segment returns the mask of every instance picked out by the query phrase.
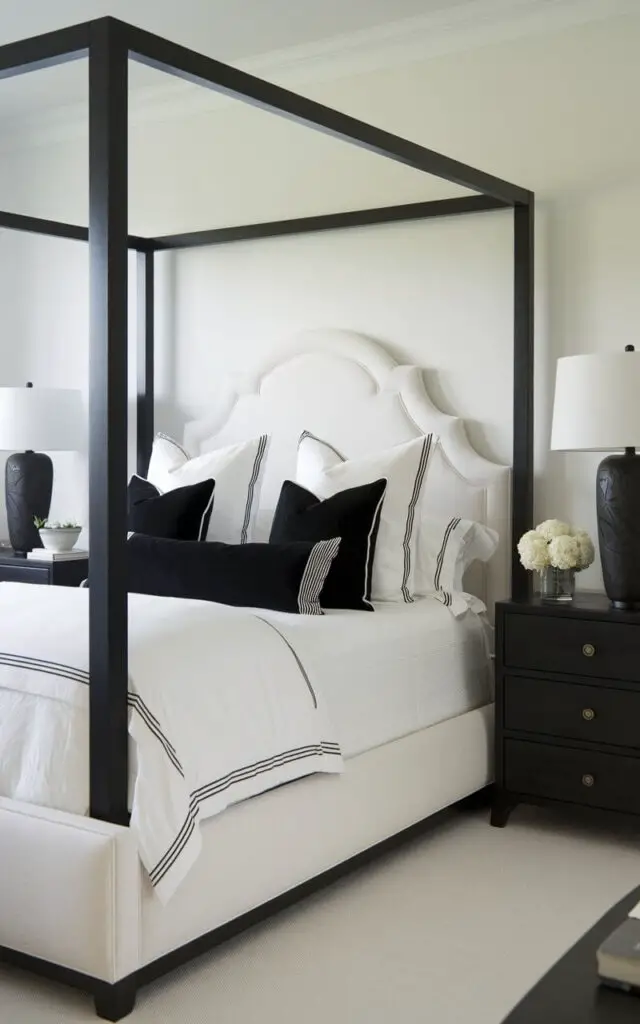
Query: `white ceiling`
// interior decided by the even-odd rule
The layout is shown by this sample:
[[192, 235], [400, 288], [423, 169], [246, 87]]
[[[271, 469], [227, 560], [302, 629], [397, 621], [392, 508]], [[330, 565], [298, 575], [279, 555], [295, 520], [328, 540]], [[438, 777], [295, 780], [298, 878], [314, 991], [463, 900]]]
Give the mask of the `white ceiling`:
[[[378, 28], [386, 23], [477, 4], [485, 0], [0, 0], [0, 44], [16, 40], [107, 15], [114, 16], [228, 63], [241, 63], [257, 56], [288, 50]], [[87, 101], [87, 66], [85, 61], [74, 63], [2, 81], [0, 89], [0, 118], [14, 121], [54, 108]], [[139, 93], [161, 88], [168, 78], [138, 65], [130, 65], [130, 88]]]
[[25, 0], [0, 0], [0, 42], [6, 42], [106, 15], [114, 16], [221, 59], [233, 61], [272, 51], [317, 41], [432, 11], [460, 6], [469, 0]]
[[[315, 80], [320, 60], [334, 60], [334, 73], [358, 73], [377, 50], [378, 67], [394, 52], [396, 61], [404, 63], [450, 49], [462, 48], [616, 14], [634, 7], [640, 0], [0, 0], [0, 44], [106, 15], [115, 16], [214, 57], [294, 88], [304, 72]], [[25, 130], [29, 119], [52, 121], [73, 105], [87, 102], [87, 61], [81, 61], [0, 81], [0, 116], [5, 137]], [[139, 100], [152, 96], [167, 101], [166, 88], [176, 90], [176, 80], [132, 63], [129, 86]]]

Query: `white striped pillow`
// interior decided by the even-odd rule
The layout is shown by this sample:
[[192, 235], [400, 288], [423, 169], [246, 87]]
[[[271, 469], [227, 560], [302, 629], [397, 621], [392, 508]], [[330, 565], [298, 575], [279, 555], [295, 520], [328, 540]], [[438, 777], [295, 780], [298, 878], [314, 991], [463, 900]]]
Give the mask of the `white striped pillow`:
[[154, 440], [147, 479], [163, 493], [170, 490], [211, 479], [216, 483], [213, 509], [206, 540], [243, 544], [253, 540], [254, 520], [258, 510], [260, 489], [265, 465], [268, 436], [264, 435], [248, 441], [207, 452], [194, 458], [176, 441], [164, 434], [158, 434]]
[[487, 562], [496, 551], [499, 540], [497, 532], [480, 523], [456, 517], [449, 519], [432, 519], [424, 517], [419, 523], [415, 581], [415, 594], [421, 596], [436, 592], [462, 592], [464, 588], [464, 575], [473, 562]]
[[414, 593], [413, 584], [417, 527], [417, 511], [435, 441], [434, 435], [426, 435], [384, 451], [348, 461], [336, 447], [306, 431], [299, 438], [296, 477], [296, 482], [323, 500], [342, 490], [370, 483], [383, 478], [388, 482], [381, 513], [373, 564], [371, 599], [375, 601], [413, 602]]

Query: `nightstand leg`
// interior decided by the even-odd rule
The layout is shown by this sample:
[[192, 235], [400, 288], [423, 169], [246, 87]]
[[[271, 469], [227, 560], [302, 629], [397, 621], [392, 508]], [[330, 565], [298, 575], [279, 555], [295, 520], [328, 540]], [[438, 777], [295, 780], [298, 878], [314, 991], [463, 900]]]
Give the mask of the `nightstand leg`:
[[491, 810], [490, 821], [491, 826], [499, 828], [505, 827], [512, 811], [518, 802], [503, 792], [496, 791], [493, 798]]

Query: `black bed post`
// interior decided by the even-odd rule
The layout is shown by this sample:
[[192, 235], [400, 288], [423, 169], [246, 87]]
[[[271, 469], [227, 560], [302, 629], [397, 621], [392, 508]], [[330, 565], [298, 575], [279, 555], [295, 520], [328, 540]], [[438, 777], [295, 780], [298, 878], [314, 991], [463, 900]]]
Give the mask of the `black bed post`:
[[89, 74], [89, 126], [90, 366], [89, 525], [90, 529], [89, 596], [90, 692], [90, 816], [120, 824], [127, 824], [128, 752], [127, 709], [128, 686], [126, 544], [127, 514], [127, 239], [127, 124], [128, 60], [126, 40], [119, 24], [109, 19], [100, 19], [90, 25]]
[[136, 256], [137, 264], [137, 445], [137, 471], [139, 475], [146, 476], [150, 459], [154, 432], [154, 251], [139, 251]]
[[517, 203], [514, 207], [514, 296], [513, 437], [512, 516], [512, 597], [516, 599], [527, 598], [531, 589], [531, 575], [521, 565], [516, 547], [519, 537], [533, 526], [534, 455], [534, 197], [532, 193], [529, 202], [524, 204]]

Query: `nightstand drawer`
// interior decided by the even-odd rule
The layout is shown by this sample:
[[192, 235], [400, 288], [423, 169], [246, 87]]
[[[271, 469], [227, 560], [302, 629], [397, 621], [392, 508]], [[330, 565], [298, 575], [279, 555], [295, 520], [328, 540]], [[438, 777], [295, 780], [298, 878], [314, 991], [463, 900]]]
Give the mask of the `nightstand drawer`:
[[640, 672], [640, 633], [638, 626], [593, 620], [567, 618], [559, 616], [512, 614], [505, 617], [504, 660], [506, 666], [541, 671], [637, 681]]
[[504, 725], [506, 729], [519, 730], [640, 749], [640, 692], [622, 690], [542, 679], [510, 676], [504, 679]]
[[33, 567], [26, 564], [26, 560], [24, 560], [18, 565], [14, 566], [4, 564], [0, 565], [0, 582], [19, 582], [33, 584], [47, 584], [49, 581], [49, 567]]
[[576, 803], [628, 813], [640, 813], [640, 759], [597, 752], [517, 740], [505, 740], [505, 785], [512, 792]]

